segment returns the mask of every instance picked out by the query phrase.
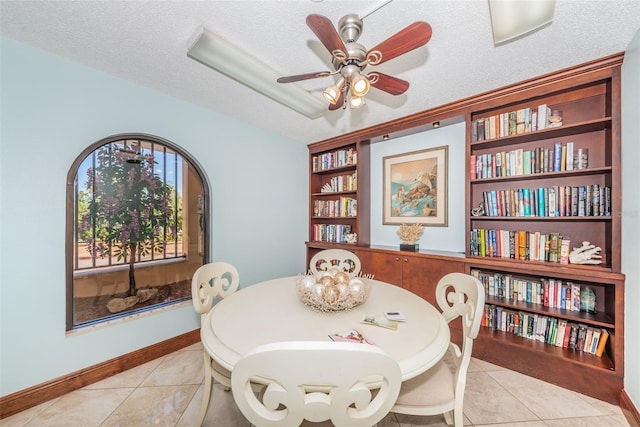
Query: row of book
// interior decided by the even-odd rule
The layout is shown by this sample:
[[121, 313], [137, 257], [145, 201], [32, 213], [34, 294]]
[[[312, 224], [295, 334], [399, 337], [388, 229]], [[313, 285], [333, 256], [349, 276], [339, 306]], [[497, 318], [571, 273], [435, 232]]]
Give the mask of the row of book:
[[483, 192], [484, 211], [486, 216], [503, 217], [552, 217], [575, 216], [581, 217], [588, 216], [611, 216], [611, 187], [596, 184], [580, 186], [558, 186], [531, 188], [524, 188], [505, 190], [492, 190]]
[[314, 217], [355, 217], [357, 214], [357, 201], [355, 198], [347, 197], [341, 197], [336, 200], [314, 200]]
[[569, 171], [588, 168], [588, 148], [575, 149], [573, 142], [562, 143], [557, 141], [552, 148], [537, 147], [531, 150], [519, 149], [494, 153], [474, 154], [470, 155], [470, 179], [484, 179], [500, 177], [518, 176], [543, 173]]
[[570, 240], [562, 237], [559, 233], [555, 232], [545, 234], [538, 231], [534, 232], [519, 230], [472, 229], [470, 233], [470, 255], [474, 256], [506, 258], [521, 260], [528, 260], [568, 264], [568, 257], [570, 250]]
[[562, 125], [561, 117], [552, 118], [551, 114], [552, 112], [551, 108], [545, 104], [541, 104], [536, 108], [529, 107], [499, 114], [485, 118], [478, 118], [472, 122], [472, 128], [471, 132], [472, 142], [476, 142], [486, 140], [503, 137], [517, 135]]
[[486, 295], [494, 297], [504, 298], [509, 301], [515, 301], [536, 304], [546, 307], [563, 309], [568, 311], [594, 313], [596, 312], [596, 294], [591, 286], [553, 278], [541, 278], [537, 280], [532, 280], [528, 278], [516, 277], [510, 274], [496, 273], [472, 269], [470, 273], [484, 285]]
[[329, 152], [318, 155], [312, 157], [312, 171], [314, 172], [323, 171], [345, 166], [357, 164], [357, 153], [354, 147], [347, 149], [343, 149], [332, 152]]
[[335, 176], [330, 178], [330, 180], [322, 187], [321, 192], [334, 192], [357, 191], [357, 172], [352, 173], [354, 174]]
[[346, 235], [351, 233], [351, 225], [335, 224], [315, 224], [314, 227], [313, 240], [319, 242], [342, 243], [346, 243]]
[[604, 352], [609, 335], [608, 331], [603, 328], [594, 327], [548, 316], [513, 310], [493, 305], [486, 304], [483, 315], [482, 325], [491, 329], [510, 333], [524, 338], [541, 342], [555, 346], [592, 354], [601, 357]]

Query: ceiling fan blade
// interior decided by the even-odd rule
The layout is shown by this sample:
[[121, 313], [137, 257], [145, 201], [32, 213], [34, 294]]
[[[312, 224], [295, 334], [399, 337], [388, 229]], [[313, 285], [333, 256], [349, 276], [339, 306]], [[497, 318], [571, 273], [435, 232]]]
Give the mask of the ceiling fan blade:
[[329, 104], [328, 110], [329, 109], [330, 111], [337, 110], [343, 108], [344, 104], [345, 98], [344, 90], [340, 92], [340, 96], [335, 104]]
[[427, 22], [419, 21], [412, 24], [374, 47], [367, 52], [367, 57], [371, 65], [377, 65], [387, 61], [419, 47], [425, 44], [430, 40], [432, 33], [432, 28]]
[[372, 72], [367, 75], [371, 85], [377, 89], [381, 90], [393, 95], [399, 95], [404, 93], [409, 87], [409, 82], [389, 75], [377, 72]]
[[311, 73], [282, 77], [278, 78], [277, 81], [279, 83], [289, 83], [298, 81], [324, 77], [331, 75], [331, 73], [327, 71], [322, 71], [324, 72]]
[[329, 19], [321, 15], [315, 14], [311, 14], [306, 18], [306, 22], [309, 27], [326, 48], [332, 55], [334, 57], [339, 57], [343, 59], [347, 57], [347, 50], [343, 42], [335, 28]]

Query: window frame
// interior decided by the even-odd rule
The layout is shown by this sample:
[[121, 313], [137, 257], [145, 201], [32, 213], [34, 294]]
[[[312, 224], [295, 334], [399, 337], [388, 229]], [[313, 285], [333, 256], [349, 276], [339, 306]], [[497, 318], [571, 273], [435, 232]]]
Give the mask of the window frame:
[[[69, 332], [102, 323], [106, 323], [115, 319], [144, 311], [149, 311], [159, 307], [182, 302], [182, 300], [161, 305], [157, 304], [137, 310], [130, 310], [78, 325], [74, 325], [74, 280], [77, 274], [88, 274], [93, 270], [104, 269], [125, 268], [126, 264], [119, 264], [76, 270], [74, 252], [76, 241], [75, 229], [76, 223], [76, 177], [81, 166], [85, 159], [98, 149], [108, 144], [124, 140], [138, 140], [160, 145], [172, 150], [179, 155], [192, 167], [202, 186], [202, 211], [200, 221], [203, 239], [202, 246], [202, 260], [203, 264], [209, 261], [210, 247], [209, 219], [210, 215], [210, 185], [202, 167], [196, 159], [183, 149], [172, 142], [157, 136], [141, 133], [125, 133], [109, 136], [95, 142], [83, 150], [73, 162], [67, 174], [66, 187], [65, 242], [65, 256], [66, 292], [65, 301], [66, 331]], [[136, 262], [136, 267], [147, 268], [153, 268], [158, 265], [178, 262], [183, 257], [174, 257], [172, 258], [140, 262]], [[189, 212], [189, 216], [195, 214]]]

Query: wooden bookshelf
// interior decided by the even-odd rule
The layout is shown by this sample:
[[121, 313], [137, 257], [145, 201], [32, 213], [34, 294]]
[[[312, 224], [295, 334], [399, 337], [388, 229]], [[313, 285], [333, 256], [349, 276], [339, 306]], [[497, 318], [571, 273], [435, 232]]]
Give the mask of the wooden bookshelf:
[[309, 147], [310, 163], [309, 196], [309, 242], [319, 242], [339, 245], [346, 244], [345, 235], [353, 233], [357, 234], [357, 244], [369, 244], [369, 141], [355, 141], [347, 143], [330, 143], [318, 144]]
[[[349, 168], [358, 172], [356, 218], [329, 218], [313, 216], [315, 200], [337, 196], [320, 194], [320, 189], [332, 175], [345, 173], [341, 170], [310, 173], [310, 213], [307, 259], [321, 249], [341, 247], [354, 251], [363, 260], [363, 269], [377, 278], [405, 287], [431, 301], [438, 274], [462, 270], [468, 273], [479, 270], [497, 274], [508, 274], [535, 280], [545, 278], [578, 283], [595, 289], [597, 313], [579, 312], [490, 296], [486, 303], [504, 309], [559, 319], [609, 331], [608, 341], [601, 358], [587, 352], [552, 345], [483, 326], [474, 346], [473, 356], [612, 403], [620, 402], [624, 376], [624, 276], [621, 272], [621, 69], [623, 54], [617, 54], [480, 94], [452, 103], [309, 145], [310, 159], [317, 154], [352, 146], [358, 153], [358, 164]], [[465, 253], [461, 255], [449, 254], [408, 253], [371, 244], [369, 236], [370, 207], [369, 144], [384, 143], [383, 135], [399, 136], [426, 131], [435, 122], [456, 122], [461, 116], [466, 123]], [[547, 234], [556, 233], [576, 248], [585, 240], [601, 248], [602, 263], [598, 265], [566, 264], [548, 261], [546, 257], [526, 258], [526, 246], [523, 259], [490, 253], [483, 256], [472, 249], [471, 232], [480, 229]], [[492, 191], [506, 195], [521, 189], [549, 189], [557, 187], [572, 192], [574, 187], [596, 188], [608, 197], [608, 207], [571, 216], [571, 198], [568, 210], [550, 215], [546, 203], [540, 212], [539, 199], [534, 200], [536, 211], [526, 217], [519, 213], [475, 216], [470, 211], [486, 201], [485, 194]], [[472, 174], [472, 160], [489, 154], [493, 157], [516, 150], [550, 152], [558, 143], [567, 150], [571, 141], [574, 151], [588, 150], [587, 165], [579, 168], [577, 163], [557, 169], [541, 167], [538, 153], [530, 171], [515, 169], [508, 173]], [[562, 125], [554, 127], [521, 127], [521, 133], [509, 134], [505, 114], [528, 108], [537, 112], [541, 104], [562, 112]], [[357, 245], [315, 241], [313, 231], [315, 223], [348, 223], [358, 235]], [[500, 125], [483, 138], [478, 138], [477, 122], [491, 117], [507, 126], [500, 133]], [[460, 329], [452, 324], [452, 339], [460, 340]], [[556, 160], [547, 154], [547, 166]]]
[[[620, 63], [604, 64], [596, 62], [498, 90], [467, 112], [467, 166], [466, 201], [467, 265], [469, 273], [515, 277], [535, 283], [543, 279], [575, 284], [595, 290], [597, 309], [595, 314], [495, 296], [487, 296], [487, 312], [513, 316], [564, 322], [595, 330], [604, 329], [610, 334], [602, 357], [591, 353], [525, 337], [501, 330], [487, 321], [474, 348], [474, 356], [607, 401], [617, 402], [623, 386], [624, 359], [623, 355], [624, 287], [620, 256], [621, 220]], [[560, 252], [552, 253], [540, 243], [538, 233], [549, 238], [553, 232], [570, 242], [570, 250], [586, 241], [601, 248], [601, 265], [560, 264]], [[507, 124], [510, 112], [529, 109], [529, 118], [544, 109], [562, 111], [562, 126], [550, 127], [548, 122], [531, 120], [514, 133]], [[567, 161], [567, 149], [571, 144], [574, 152], [588, 150], [587, 165]], [[485, 215], [475, 217], [470, 211], [480, 205], [484, 206]], [[486, 132], [487, 123], [496, 129]]]

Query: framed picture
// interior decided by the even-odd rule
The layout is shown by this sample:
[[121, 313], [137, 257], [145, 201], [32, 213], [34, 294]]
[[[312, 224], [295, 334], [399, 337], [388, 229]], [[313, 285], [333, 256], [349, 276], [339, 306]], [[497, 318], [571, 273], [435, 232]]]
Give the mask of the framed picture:
[[447, 183], [448, 145], [424, 150], [384, 157], [383, 162], [383, 224], [417, 223], [427, 226], [447, 226]]

